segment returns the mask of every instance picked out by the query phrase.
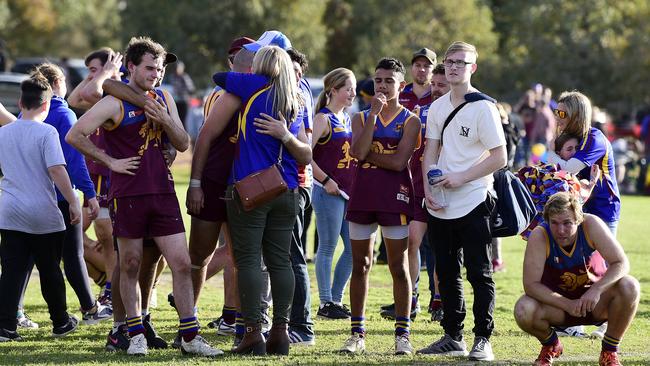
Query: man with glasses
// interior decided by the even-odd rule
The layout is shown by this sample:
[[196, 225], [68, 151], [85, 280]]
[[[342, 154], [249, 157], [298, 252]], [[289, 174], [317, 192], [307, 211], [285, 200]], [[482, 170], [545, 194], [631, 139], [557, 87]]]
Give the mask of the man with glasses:
[[[495, 286], [492, 277], [490, 216], [494, 203], [488, 191], [493, 182], [492, 173], [506, 165], [505, 140], [498, 111], [492, 99], [480, 93], [470, 83], [472, 74], [477, 70], [477, 52], [475, 46], [462, 42], [454, 42], [447, 50], [444, 57], [445, 73], [451, 88], [450, 92], [442, 96], [432, 103], [427, 118], [426, 145], [423, 157], [422, 172], [425, 182], [430, 165], [435, 164], [444, 173], [435, 185], [444, 189], [446, 194], [446, 203], [436, 202], [429, 190], [425, 189], [426, 203], [429, 213], [429, 240], [435, 242], [435, 254], [444, 314], [441, 324], [445, 332], [444, 337], [418, 352], [424, 354], [467, 356], [468, 352], [463, 337], [463, 324], [465, 313], [461, 272], [461, 265], [464, 259], [468, 280], [473, 288], [474, 298], [475, 342], [469, 355], [470, 359], [489, 361], [495, 359], [489, 341], [494, 326], [493, 315], [495, 300]], [[445, 122], [455, 109], [457, 113], [449, 121]]]

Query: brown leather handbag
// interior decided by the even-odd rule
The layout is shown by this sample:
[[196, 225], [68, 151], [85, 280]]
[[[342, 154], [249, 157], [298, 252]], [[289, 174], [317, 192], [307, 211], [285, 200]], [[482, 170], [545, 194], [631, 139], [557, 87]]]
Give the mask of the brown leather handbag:
[[251, 174], [239, 181], [235, 182], [235, 186], [241, 201], [244, 211], [250, 211], [272, 200], [288, 190], [288, 187], [281, 174], [278, 167], [281, 166], [282, 154], [282, 145], [281, 147], [278, 162], [263, 170]]

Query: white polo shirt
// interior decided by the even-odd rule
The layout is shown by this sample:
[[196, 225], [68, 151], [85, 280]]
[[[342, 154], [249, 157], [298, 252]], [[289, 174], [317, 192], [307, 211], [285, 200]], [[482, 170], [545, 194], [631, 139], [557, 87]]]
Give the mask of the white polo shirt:
[[[494, 103], [486, 100], [467, 103], [455, 116], [444, 131], [444, 144], [441, 150], [438, 162], [438, 167], [444, 173], [465, 171], [489, 157], [489, 150], [506, 144], [503, 129], [501, 125], [499, 113]], [[466, 183], [457, 188], [445, 188], [448, 207], [435, 211], [429, 210], [430, 214], [440, 219], [453, 219], [465, 216], [486, 199], [488, 190], [493, 190], [493, 176], [491, 174]], [[446, 119], [455, 108], [451, 103], [451, 94], [449, 92], [432, 103], [427, 118], [426, 139], [439, 139]]]

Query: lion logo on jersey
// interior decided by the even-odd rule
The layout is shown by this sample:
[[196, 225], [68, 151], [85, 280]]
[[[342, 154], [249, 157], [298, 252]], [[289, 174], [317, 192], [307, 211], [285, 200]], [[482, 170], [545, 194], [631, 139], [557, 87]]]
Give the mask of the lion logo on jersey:
[[559, 286], [562, 290], [571, 292], [576, 290], [578, 287], [582, 287], [589, 283], [589, 275], [584, 270], [580, 270], [578, 274], [571, 272], [565, 272], [559, 277], [562, 282]]
[[350, 155], [350, 151], [349, 153], [351, 147], [349, 142], [345, 141], [341, 148], [342, 151], [344, 156], [343, 158], [338, 161], [337, 168], [340, 169], [346, 169], [350, 168], [350, 165], [352, 161], [358, 160], [354, 158]]

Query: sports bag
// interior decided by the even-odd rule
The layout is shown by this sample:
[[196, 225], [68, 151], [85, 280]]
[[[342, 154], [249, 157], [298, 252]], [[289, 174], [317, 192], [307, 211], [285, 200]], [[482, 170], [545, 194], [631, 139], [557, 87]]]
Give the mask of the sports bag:
[[492, 213], [491, 222], [491, 227], [492, 237], [504, 237], [513, 236], [521, 233], [526, 229], [537, 213], [536, 207], [526, 186], [510, 171], [505, 168], [495, 172], [493, 175], [494, 179], [494, 190], [496, 191], [497, 199], [496, 206]]

